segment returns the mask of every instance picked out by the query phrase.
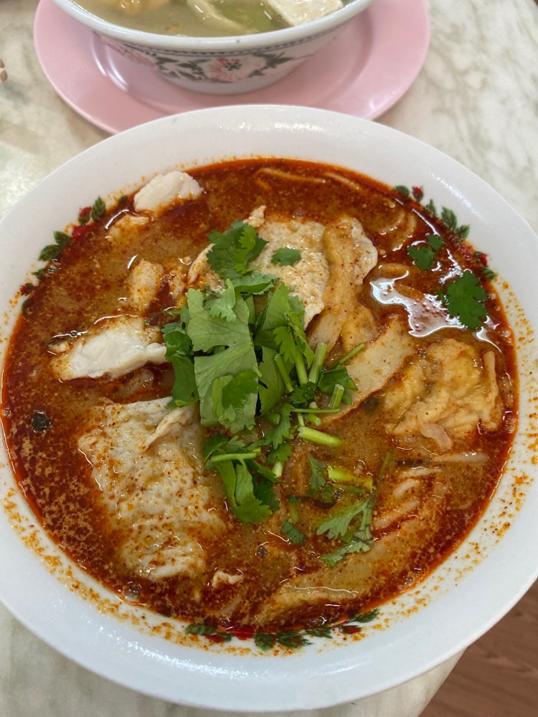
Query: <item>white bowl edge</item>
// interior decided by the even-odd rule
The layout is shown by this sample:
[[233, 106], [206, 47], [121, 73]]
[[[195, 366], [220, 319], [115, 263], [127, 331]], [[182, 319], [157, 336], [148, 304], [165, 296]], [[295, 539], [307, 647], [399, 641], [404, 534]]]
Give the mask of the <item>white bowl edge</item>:
[[[538, 574], [538, 559], [523, 547], [538, 544], [538, 522], [532, 519], [538, 508], [537, 484], [533, 484], [504, 539], [486, 546], [489, 554], [469, 572], [415, 614], [396, 620], [389, 629], [370, 634], [365, 640], [318, 653], [315, 648], [284, 658], [234, 656], [180, 647], [137, 632], [132, 627], [98, 613], [93, 605], [66, 590], [19, 540], [4, 514], [0, 518], [0, 540], [7, 549], [0, 581], [0, 598], [24, 624], [54, 647], [86, 667], [120, 683], [175, 702], [218, 709], [244, 711], [321, 708], [372, 694], [406, 681], [454, 655], [492, 626], [526, 591]], [[538, 243], [530, 228], [497, 193], [464, 167], [431, 147], [384, 126], [334, 113], [297, 107], [243, 106], [200, 111], [158, 120], [105, 140], [62, 166], [22, 200], [0, 225], [0, 247], [7, 259], [0, 273], [6, 278], [0, 290], [0, 307], [8, 307], [9, 298], [22, 282], [32, 260], [53, 229], [61, 228], [76, 216], [77, 209], [99, 194], [117, 191], [143, 177], [178, 163], [186, 167], [235, 156], [288, 156], [346, 166], [389, 183], [424, 184], [427, 195], [456, 211], [461, 222], [471, 224], [471, 241], [480, 249], [493, 253], [492, 262], [511, 283], [536, 330], [537, 287], [525, 279], [526, 267], [538, 261]], [[483, 519], [460, 548], [434, 573], [452, 584], [451, 572], [458, 571], [458, 556], [472, 540], [486, 540], [479, 533], [504, 489], [510, 489], [506, 475]], [[514, 244], [491, 247], [489, 236], [510, 236]], [[523, 444], [512, 457], [515, 472], [526, 459]], [[2, 497], [13, 481], [4, 467], [0, 489]], [[520, 350], [532, 364], [535, 350], [521, 343]], [[522, 418], [534, 394], [522, 395]], [[513, 257], [517, 252], [527, 258], [523, 266]], [[27, 579], [36, 582], [39, 589], [28, 591]], [[522, 421], [521, 430], [530, 432], [532, 427]], [[500, 574], [509, 577], [509, 584], [498, 579]], [[395, 603], [412, 600], [411, 593]], [[22, 234], [21, 245], [11, 243]], [[85, 182], [79, 182], [82, 167]], [[208, 679], [214, 691], [209, 695]]]

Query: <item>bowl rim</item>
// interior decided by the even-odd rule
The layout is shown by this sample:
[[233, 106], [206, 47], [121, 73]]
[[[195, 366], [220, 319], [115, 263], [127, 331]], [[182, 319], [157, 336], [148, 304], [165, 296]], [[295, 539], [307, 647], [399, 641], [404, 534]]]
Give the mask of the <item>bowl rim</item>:
[[[527, 549], [517, 559], [509, 553], [514, 541], [520, 548], [530, 535], [538, 537], [538, 525], [524, 505], [524, 523], [515, 521], [509, 535], [514, 531], [513, 541], [505, 536], [495, 547], [496, 559], [487, 558], [466, 577], [472, 587], [462, 590], [451, 587], [447, 597], [451, 613], [469, 607], [470, 615], [461, 614], [455, 624], [435, 625], [445, 644], [433, 648], [428, 641], [416, 642], [416, 616], [409, 617], [409, 625], [401, 623], [388, 628], [393, 641], [411, 645], [417, 654], [398, 663], [399, 671], [379, 677], [358, 689], [353, 678], [359, 676], [362, 668], [360, 654], [353, 643], [332, 649], [333, 660], [298, 654], [287, 658], [280, 672], [276, 664], [280, 658], [251, 658], [245, 672], [228, 666], [226, 681], [218, 686], [219, 665], [212, 661], [211, 652], [199, 660], [208, 666], [198, 674], [187, 671], [186, 660], [182, 663], [179, 684], [171, 686], [162, 681], [152, 683], [148, 674], [145, 684], [140, 669], [131, 671], [123, 653], [133, 651], [132, 642], [122, 648], [115, 622], [107, 644], [104, 636], [93, 634], [98, 629], [106, 632], [106, 624], [93, 616], [94, 605], [72, 595], [50, 574], [50, 580], [60, 592], [59, 605], [78, 606], [77, 625], [99, 643], [101, 653], [98, 660], [87, 644], [68, 625], [54, 624], [38, 602], [35, 595], [28, 594], [24, 571], [0, 573], [0, 598], [18, 619], [46, 642], [83, 666], [111, 680], [153, 696], [192, 706], [235, 711], [279, 711], [285, 709], [317, 709], [368, 696], [389, 689], [420, 675], [452, 657], [477, 639], [508, 611], [532, 584], [538, 574], [538, 557]], [[386, 140], [406, 143], [406, 152], [431, 160], [430, 176], [435, 176], [462, 205], [473, 198], [465, 193], [465, 184], [471, 185], [479, 204], [487, 204], [509, 219], [526, 241], [537, 238], [528, 223], [490, 186], [460, 163], [422, 141], [386, 126], [338, 113], [296, 106], [260, 105], [240, 105], [208, 109], [162, 118], [106, 139], [75, 156], [55, 170], [22, 199], [0, 223], [0, 234], [13, 235], [13, 228], [30, 223], [29, 206], [48, 188], [49, 192], [62, 175], [80, 174], [83, 162], [91, 168], [97, 158], [110, 155], [110, 148], [117, 144], [120, 154], [139, 144], [145, 134], [160, 142], [161, 127], [175, 137], [180, 135], [182, 126], [200, 133], [209, 126], [234, 132], [244, 143], [245, 117], [250, 117], [253, 127], [266, 136], [281, 130], [290, 133], [296, 143], [299, 133], [314, 135], [318, 147], [323, 145], [323, 131], [329, 136], [331, 150], [339, 132], [350, 132], [373, 144]], [[5, 558], [17, 568], [20, 555], [29, 563], [29, 550], [22, 545]], [[477, 589], [481, 602], [479, 616], [465, 600], [469, 592]], [[283, 704], [282, 700], [301, 691], [301, 704]], [[504, 560], [510, 581], [499, 579], [498, 568]], [[538, 486], [533, 485], [532, 505], [538, 505]], [[322, 692], [329, 679], [335, 680], [330, 692]], [[312, 161], [323, 162], [316, 150], [311, 150]], [[163, 660], [158, 673], [168, 674]], [[250, 156], [248, 146], [237, 158]], [[219, 161], [231, 153], [222, 148]], [[0, 536], [6, 532], [0, 514]], [[532, 245], [533, 256], [538, 258], [538, 245]], [[283, 673], [282, 684], [275, 684], [276, 678]], [[207, 691], [207, 682], [213, 678], [212, 689]], [[196, 694], [196, 684], [206, 691]], [[248, 684], [246, 691], [233, 689]], [[28, 249], [19, 249], [27, 259]], [[28, 613], [28, 604], [34, 605], [33, 612]], [[110, 655], [102, 646], [111, 646]], [[434, 616], [447, 601], [442, 601]], [[418, 615], [430, 609], [425, 606]]]
[[76, 0], [53, 0], [60, 8], [85, 25], [97, 32], [126, 43], [131, 43], [171, 51], [205, 54], [235, 51], [257, 50], [277, 46], [290, 46], [327, 33], [353, 18], [375, 0], [351, 0], [350, 4], [319, 19], [296, 26], [273, 31], [253, 34], [216, 37], [200, 37], [152, 33], [121, 26], [103, 19], [77, 4]]

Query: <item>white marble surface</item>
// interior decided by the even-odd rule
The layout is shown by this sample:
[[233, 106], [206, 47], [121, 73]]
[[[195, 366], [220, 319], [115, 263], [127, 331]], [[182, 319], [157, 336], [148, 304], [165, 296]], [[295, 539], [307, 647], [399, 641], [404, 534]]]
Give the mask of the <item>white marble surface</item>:
[[[538, 67], [535, 60], [538, 43], [538, 8], [533, 0], [431, 0], [432, 43], [425, 67], [410, 92], [380, 121], [416, 136], [459, 159], [498, 190], [538, 229]], [[71, 156], [106, 136], [67, 108], [48, 85], [36, 61], [32, 43], [32, 20], [37, 0], [0, 0], [0, 56], [7, 66], [9, 81], [0, 86], [0, 216], [44, 175]], [[0, 717], [11, 717], [203, 717], [203, 711], [179, 707], [142, 696], [97, 677], [62, 657], [28, 632], [0, 607]], [[365, 701], [331, 710], [302, 713], [318, 717], [418, 717], [455, 664], [456, 658], [404, 686]]]

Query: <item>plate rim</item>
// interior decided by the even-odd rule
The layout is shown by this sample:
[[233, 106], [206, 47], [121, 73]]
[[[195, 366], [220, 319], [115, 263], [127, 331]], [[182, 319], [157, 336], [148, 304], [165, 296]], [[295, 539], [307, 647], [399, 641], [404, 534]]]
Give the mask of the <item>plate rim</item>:
[[[65, 16], [65, 20], [76, 24], [81, 37], [92, 34], [92, 30], [79, 23], [51, 0], [40, 0], [35, 14], [33, 26], [33, 42], [39, 64], [49, 83], [61, 99], [74, 111], [91, 124], [108, 133], [115, 134], [137, 125], [125, 126], [106, 116], [98, 116], [95, 111], [82, 104], [56, 75], [48, 59], [47, 38], [41, 27], [47, 12], [55, 11]], [[431, 41], [431, 21], [428, 6], [428, 0], [396, 0], [409, 3], [419, 9], [422, 21], [420, 43], [414, 46], [417, 55], [404, 82], [396, 83], [397, 87], [395, 93], [391, 88], [387, 88], [385, 99], [372, 111], [362, 116], [351, 111], [346, 112], [352, 116], [373, 120], [381, 116], [394, 106], [409, 90], [419, 75], [426, 61]], [[108, 91], [113, 93], [114, 100], [126, 105], [126, 109], [142, 112], [147, 116], [140, 123], [168, 116], [161, 111], [124, 91], [98, 68], [93, 58], [85, 58], [95, 75], [95, 80], [106, 82]], [[372, 17], [376, 27], [383, 27], [382, 18], [387, 9], [383, 4], [395, 0], [377, 0], [363, 10], [351, 23], [359, 22], [366, 17], [372, 23]], [[245, 98], [245, 102], [236, 104], [251, 104], [257, 93], [271, 88], [264, 89], [240, 95], [214, 95], [215, 107], [226, 106], [228, 98]], [[206, 107], [182, 110], [179, 106], [173, 114], [210, 109]], [[198, 93], [178, 87], [179, 91], [194, 95]], [[343, 111], [323, 106], [316, 108], [328, 111]], [[82, 57], [86, 50], [77, 50], [78, 57]], [[346, 91], [354, 86], [351, 82], [346, 85]], [[371, 50], [366, 64], [371, 61], [372, 54]], [[260, 104], [273, 104], [273, 102], [260, 102]], [[375, 53], [375, 41], [371, 43]], [[211, 95], [200, 93], [205, 98]], [[378, 56], [374, 54], [374, 59], [378, 61]], [[278, 88], [278, 80], [273, 87]], [[295, 102], [286, 106], [295, 106]]]

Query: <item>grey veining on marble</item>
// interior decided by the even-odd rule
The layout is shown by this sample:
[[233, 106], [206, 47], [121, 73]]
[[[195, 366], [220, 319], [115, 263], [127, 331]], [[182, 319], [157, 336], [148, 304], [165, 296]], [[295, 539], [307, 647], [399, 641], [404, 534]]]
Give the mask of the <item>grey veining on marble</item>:
[[[537, 228], [538, 224], [538, 68], [535, 57], [538, 44], [538, 9], [532, 0], [431, 0], [432, 43], [425, 67], [409, 93], [380, 121], [416, 136], [455, 157], [490, 183]], [[82, 119], [59, 99], [47, 82], [37, 62], [32, 43], [32, 20], [37, 0], [0, 0], [0, 57], [5, 61], [10, 80], [0, 85], [0, 216], [44, 175], [75, 154], [106, 136]], [[207, 711], [179, 707], [135, 693], [92, 674], [68, 660], [36, 638], [0, 607], [0, 717], [202, 717]], [[401, 687], [370, 699], [339, 708], [302, 713], [308, 717], [417, 717], [456, 663], [457, 657]]]
[[418, 79], [404, 98], [381, 118], [382, 122], [419, 138], [447, 153], [467, 166], [495, 188], [537, 229], [538, 225], [538, 49], [538, 7], [533, 0], [431, 0], [432, 38], [427, 61]]

